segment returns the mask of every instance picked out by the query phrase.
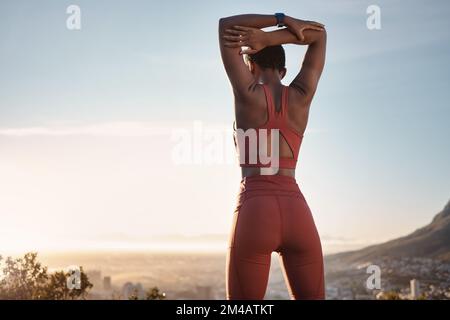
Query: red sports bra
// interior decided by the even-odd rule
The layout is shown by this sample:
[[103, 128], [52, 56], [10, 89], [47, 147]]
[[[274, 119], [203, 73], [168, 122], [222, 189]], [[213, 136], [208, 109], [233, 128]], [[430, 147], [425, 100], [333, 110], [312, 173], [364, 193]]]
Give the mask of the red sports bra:
[[[241, 130], [240, 133], [246, 134], [241, 139], [237, 138], [237, 131], [235, 127], [235, 121], [233, 124], [234, 132], [233, 136], [235, 147], [237, 148], [240, 165], [242, 167], [271, 167], [271, 162], [267, 163], [269, 159], [266, 159], [261, 163], [260, 148], [260, 135], [261, 129], [267, 129], [261, 133], [263, 134], [268, 132], [267, 141], [269, 145], [271, 141], [271, 129], [278, 129], [279, 137], [283, 136], [291, 150], [294, 157], [285, 157], [279, 156], [278, 160], [279, 168], [295, 169], [303, 136], [288, 124], [288, 112], [287, 108], [288, 102], [288, 86], [283, 85], [282, 92], [282, 99], [281, 108], [279, 112], [276, 111], [273, 101], [271, 92], [267, 85], [262, 85], [265, 93], [267, 106], [268, 118], [266, 123], [254, 129], [256, 134], [248, 134], [249, 130], [245, 131]], [[250, 156], [250, 151], [249, 145], [251, 137], [256, 138], [256, 146], [257, 155]], [[239, 150], [245, 151], [245, 159], [242, 159], [242, 154]], [[267, 152], [262, 151], [261, 154], [267, 154]], [[245, 143], [245, 146], [240, 144]]]

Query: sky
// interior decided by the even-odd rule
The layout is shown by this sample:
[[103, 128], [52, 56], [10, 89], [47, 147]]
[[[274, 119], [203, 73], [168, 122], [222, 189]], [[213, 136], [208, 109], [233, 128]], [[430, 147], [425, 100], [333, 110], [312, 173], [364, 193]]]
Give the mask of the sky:
[[[157, 1], [6, 1], [0, 3], [0, 251], [121, 249], [160, 250], [184, 249], [223, 250], [230, 229], [240, 178], [230, 129], [234, 118], [232, 91], [221, 63], [217, 38], [217, 24], [220, 17], [243, 13], [271, 14], [280, 11], [295, 17], [325, 23], [328, 35], [327, 62], [311, 108], [309, 124], [302, 146], [296, 173], [298, 183], [310, 206], [326, 252], [352, 249], [402, 236], [428, 223], [450, 198], [450, 150], [448, 146], [450, 109], [450, 63], [450, 3], [446, 1], [300, 1]], [[289, 84], [299, 70], [305, 47], [286, 45], [288, 74], [282, 83]], [[81, 30], [69, 30], [66, 25], [68, 5], [77, 4], [81, 10]], [[381, 30], [369, 30], [366, 25], [368, 5], [377, 4], [381, 10]]]

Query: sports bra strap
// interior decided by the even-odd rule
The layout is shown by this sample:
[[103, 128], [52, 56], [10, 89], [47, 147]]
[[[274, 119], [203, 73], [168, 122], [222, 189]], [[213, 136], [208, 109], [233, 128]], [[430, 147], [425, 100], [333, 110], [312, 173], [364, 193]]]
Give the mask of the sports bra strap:
[[268, 112], [269, 120], [276, 117], [278, 118], [282, 117], [283, 118], [287, 118], [288, 91], [288, 86], [282, 86], [281, 108], [279, 112], [277, 112], [275, 107], [274, 102], [270, 88], [265, 84], [262, 84], [265, 93], [267, 105], [268, 107]]
[[282, 90], [282, 94], [281, 111], [280, 109], [281, 115], [282, 117], [287, 118], [288, 114], [287, 105], [288, 107], [288, 86], [284, 86], [284, 84]]
[[273, 103], [273, 100], [272, 95], [270, 90], [265, 83], [262, 86], [264, 90], [265, 94], [268, 111], [268, 122], [272, 119], [275, 114], [275, 107]]

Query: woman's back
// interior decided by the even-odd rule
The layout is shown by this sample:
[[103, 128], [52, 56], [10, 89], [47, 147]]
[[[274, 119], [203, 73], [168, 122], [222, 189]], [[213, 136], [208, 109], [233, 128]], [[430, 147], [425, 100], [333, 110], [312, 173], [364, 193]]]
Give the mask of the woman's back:
[[[287, 86], [281, 85], [271, 86], [264, 84], [260, 85], [255, 85], [255, 89], [252, 94], [256, 97], [246, 105], [239, 105], [237, 102], [235, 106], [236, 114], [236, 127], [243, 130], [239, 131], [235, 130], [234, 140], [239, 153], [241, 167], [247, 168], [264, 167], [265, 163], [250, 161], [249, 156], [251, 153], [251, 143], [258, 145], [253, 147], [258, 151], [258, 156], [263, 158], [266, 153], [268, 157], [277, 156], [278, 158], [277, 166], [281, 169], [289, 169], [294, 170], [296, 165], [304, 131], [306, 127], [308, 119], [308, 112], [309, 106], [302, 105], [302, 101], [298, 101], [298, 98], [292, 90]], [[256, 138], [251, 141], [246, 141], [256, 136], [247, 133], [252, 130], [257, 130]], [[261, 148], [261, 143], [266, 145], [267, 151]], [[276, 153], [271, 151], [273, 147], [277, 147]], [[264, 142], [263, 135], [267, 135]], [[275, 136], [274, 129], [278, 131]], [[239, 138], [239, 133], [243, 136]]]

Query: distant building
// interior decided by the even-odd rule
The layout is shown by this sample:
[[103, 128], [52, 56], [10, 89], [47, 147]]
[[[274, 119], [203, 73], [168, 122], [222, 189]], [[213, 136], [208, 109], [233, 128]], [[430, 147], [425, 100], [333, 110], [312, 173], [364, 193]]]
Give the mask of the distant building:
[[122, 299], [127, 300], [131, 298], [132, 297], [136, 297], [139, 299], [144, 299], [145, 297], [145, 293], [141, 283], [134, 284], [130, 282], [128, 282], [123, 285], [121, 293]]
[[109, 276], [105, 276], [103, 279], [103, 290], [108, 291], [110, 291], [112, 288], [111, 277]]
[[86, 271], [86, 276], [87, 274], [88, 279], [93, 285], [93, 289], [97, 290], [101, 289], [102, 285], [102, 281], [101, 272], [100, 270], [88, 270], [90, 271]]
[[417, 279], [413, 279], [410, 281], [411, 299], [418, 299], [421, 294], [420, 289], [420, 283]]

